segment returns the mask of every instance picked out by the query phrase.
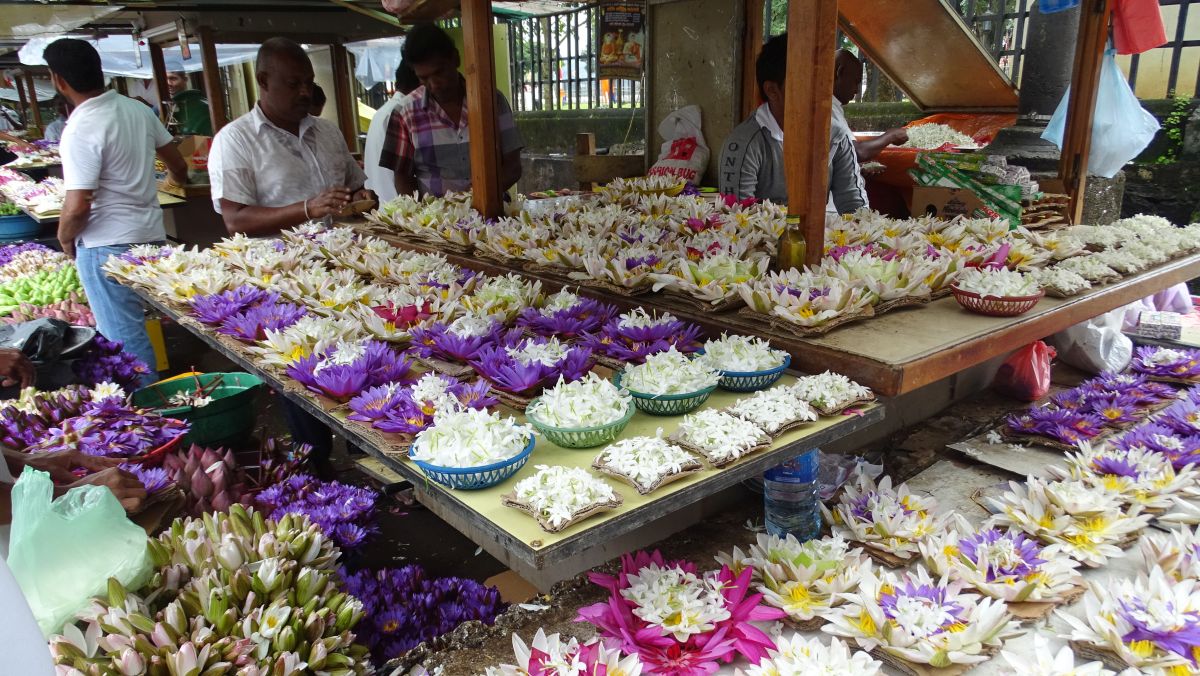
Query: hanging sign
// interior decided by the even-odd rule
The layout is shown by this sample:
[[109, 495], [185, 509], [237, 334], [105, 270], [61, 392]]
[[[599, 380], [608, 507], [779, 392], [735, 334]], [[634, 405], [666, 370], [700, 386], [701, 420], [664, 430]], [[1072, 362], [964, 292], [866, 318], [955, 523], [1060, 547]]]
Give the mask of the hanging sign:
[[599, 19], [598, 42], [598, 77], [605, 78], [641, 79], [644, 71], [645, 37], [645, 3], [640, 1], [601, 0], [598, 7]]

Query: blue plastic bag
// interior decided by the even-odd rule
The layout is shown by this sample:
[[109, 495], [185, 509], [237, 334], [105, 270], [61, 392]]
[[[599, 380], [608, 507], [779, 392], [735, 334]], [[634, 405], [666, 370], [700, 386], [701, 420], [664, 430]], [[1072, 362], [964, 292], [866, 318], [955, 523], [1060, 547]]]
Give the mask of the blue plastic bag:
[[[1106, 50], [1101, 72], [1093, 122], [1091, 148], [1087, 170], [1090, 175], [1111, 178], [1150, 144], [1160, 127], [1158, 120], [1142, 107], [1115, 61], [1115, 49]], [[1068, 102], [1070, 93], [1068, 89], [1042, 135], [1043, 139], [1053, 143], [1061, 149], [1064, 137]]]
[[83, 486], [72, 489], [57, 499], [53, 499], [53, 484], [48, 474], [26, 467], [12, 490], [12, 522], [8, 563], [42, 631], [47, 634], [58, 633], [66, 622], [87, 606], [91, 598], [106, 592], [108, 578], [115, 577], [129, 589], [136, 586], [149, 574], [146, 532], [128, 519], [120, 503], [108, 488], [97, 486]]
[[1049, 14], [1066, 10], [1077, 6], [1081, 4], [1081, 0], [1038, 0], [1038, 9], [1043, 14]]

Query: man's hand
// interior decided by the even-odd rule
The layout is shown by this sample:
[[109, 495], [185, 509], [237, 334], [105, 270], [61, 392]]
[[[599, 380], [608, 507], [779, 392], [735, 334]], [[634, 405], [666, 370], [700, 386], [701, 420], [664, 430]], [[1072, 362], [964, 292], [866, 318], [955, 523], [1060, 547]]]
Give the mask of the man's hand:
[[66, 240], [60, 238], [59, 242], [62, 248], [64, 254], [73, 259], [76, 257], [76, 248], [74, 240], [70, 239]]
[[368, 200], [374, 201], [378, 198], [373, 191], [365, 188], [362, 188], [357, 191], [354, 194], [351, 201], [355, 202], [359, 201]]
[[347, 186], [335, 186], [306, 201], [306, 213], [310, 219], [320, 219], [326, 216], [339, 214], [350, 203], [351, 193]]
[[73, 449], [48, 453], [26, 454], [25, 459], [26, 465], [35, 469], [48, 472], [53, 480], [58, 483], [73, 483], [79, 478], [73, 474], [72, 470], [77, 467], [82, 468], [90, 472], [98, 472], [118, 466], [123, 460], [119, 458], [107, 458], [85, 454]]
[[21, 351], [13, 349], [0, 349], [0, 385], [7, 386], [19, 384], [21, 388], [33, 386], [36, 376], [35, 366]]
[[901, 127], [887, 130], [884, 135], [888, 141], [888, 145], [898, 146], [907, 143], [909, 139], [906, 128]]
[[117, 498], [126, 512], [134, 512], [141, 507], [147, 495], [145, 488], [136, 476], [124, 470], [117, 468], [109, 468], [81, 479], [70, 486], [72, 488], [85, 485], [93, 485], [107, 487]]

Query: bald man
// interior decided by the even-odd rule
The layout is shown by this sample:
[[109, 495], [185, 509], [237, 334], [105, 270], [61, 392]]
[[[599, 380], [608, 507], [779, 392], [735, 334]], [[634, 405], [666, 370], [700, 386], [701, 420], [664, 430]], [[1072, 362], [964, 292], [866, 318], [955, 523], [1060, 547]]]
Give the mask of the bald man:
[[352, 200], [371, 199], [371, 192], [364, 190], [365, 175], [352, 156], [339, 129], [331, 122], [309, 115], [315, 85], [312, 64], [300, 45], [283, 37], [266, 40], [257, 54], [256, 79], [261, 93], [256, 107], [220, 130], [215, 136], [208, 160], [214, 209], [221, 214], [228, 232], [265, 237], [310, 220], [329, 219], [344, 209]]

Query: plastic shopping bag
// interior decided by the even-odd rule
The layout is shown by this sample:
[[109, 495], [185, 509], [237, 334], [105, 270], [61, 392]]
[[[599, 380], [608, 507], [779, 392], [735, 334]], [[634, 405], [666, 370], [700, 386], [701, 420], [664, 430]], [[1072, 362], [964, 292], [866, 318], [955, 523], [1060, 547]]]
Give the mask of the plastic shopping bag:
[[12, 522], [8, 563], [42, 631], [48, 635], [59, 631], [73, 615], [87, 606], [91, 598], [106, 591], [108, 578], [115, 577], [128, 588], [138, 586], [149, 571], [146, 532], [127, 518], [118, 500], [107, 488], [96, 486], [78, 487], [53, 500], [53, 484], [48, 473], [26, 468], [12, 489]]
[[1055, 350], [1041, 341], [1037, 341], [1022, 348], [1006, 359], [999, 369], [993, 381], [993, 387], [1002, 394], [1026, 402], [1033, 402], [1045, 396], [1049, 392], [1051, 377], [1051, 361], [1056, 355]]
[[[1143, 108], [1116, 63], [1114, 50], [1108, 49], [1104, 57], [1095, 107], [1088, 170], [1089, 175], [1111, 178], [1150, 144], [1160, 127], [1156, 118]], [[1070, 92], [1069, 87], [1041, 137], [1062, 148], [1066, 122], [1067, 109]]]
[[701, 125], [701, 111], [699, 106], [691, 105], [672, 112], [658, 125], [658, 131], [664, 142], [661, 147], [658, 159], [646, 174], [653, 176], [661, 175], [678, 177], [691, 184], [699, 184], [708, 164], [710, 150], [703, 135]]
[[1168, 40], [1158, 0], [1121, 0], [1115, 3], [1113, 10], [1113, 40], [1117, 53], [1123, 55], [1138, 54], [1166, 44]]
[[1090, 373], [1098, 373], [1102, 371], [1122, 371], [1131, 361], [1133, 346], [1131, 339], [1122, 333], [1123, 322], [1128, 308], [1122, 307], [1071, 327], [1054, 335], [1051, 339], [1062, 361]]

